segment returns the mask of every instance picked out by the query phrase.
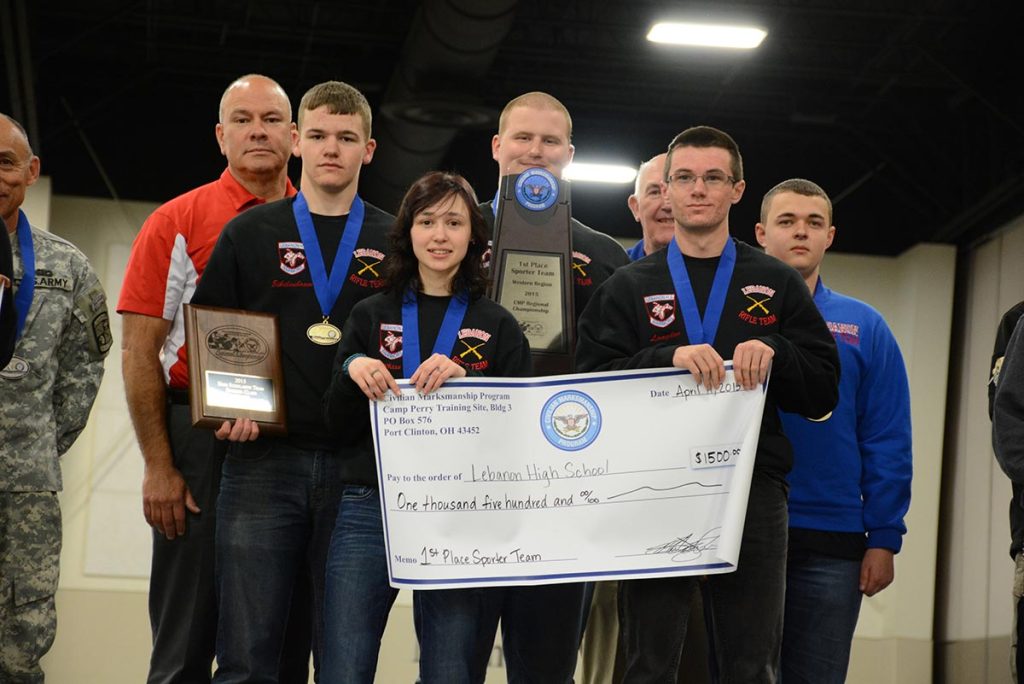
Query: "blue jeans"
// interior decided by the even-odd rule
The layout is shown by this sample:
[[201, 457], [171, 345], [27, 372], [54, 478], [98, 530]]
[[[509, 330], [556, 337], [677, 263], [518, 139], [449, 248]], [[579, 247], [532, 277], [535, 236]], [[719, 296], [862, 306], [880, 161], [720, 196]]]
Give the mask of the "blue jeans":
[[781, 671], [784, 684], [812, 683], [817, 684], [841, 684], [845, 681], [853, 635], [858, 618], [862, 595], [859, 589], [861, 561], [835, 558], [808, 551], [791, 552], [788, 559], [785, 615]]
[[[786, 547], [788, 532], [787, 496], [785, 483], [755, 471], [751, 485], [737, 570], [731, 573], [708, 575], [705, 587], [705, 615], [719, 680], [722, 684], [763, 682], [770, 683], [778, 680], [785, 584]], [[620, 640], [626, 662], [625, 683], [675, 684], [686, 635], [692, 594], [699, 578], [691, 576], [621, 581], [619, 597]]]
[[216, 570], [220, 616], [217, 633], [217, 671], [213, 680], [218, 684], [241, 682], [249, 684], [276, 683], [293, 590], [299, 573], [309, 573], [312, 588], [314, 623], [314, 663], [319, 664], [322, 640], [321, 632], [325, 558], [340, 496], [339, 458], [333, 452], [298, 449], [278, 440], [260, 439], [254, 442], [232, 444], [225, 459], [217, 507]]
[[[149, 613], [153, 636], [152, 652], [147, 684], [209, 684], [215, 652], [218, 607], [215, 583], [215, 554], [216, 508], [224, 459], [229, 443], [215, 439], [212, 430], [193, 428], [186, 392], [175, 392], [167, 407], [167, 431], [176, 468], [180, 471], [201, 511], [198, 515], [186, 511], [186, 534], [169, 541], [154, 529], [152, 564], [149, 591]], [[281, 682], [307, 682], [313, 627], [309, 580], [303, 576], [296, 587], [285, 635], [279, 678]]]
[[483, 682], [497, 627], [501, 623], [508, 684], [561, 684], [571, 682], [576, 663], [583, 596], [583, 583], [549, 585], [420, 591], [414, 592], [414, 614], [421, 643], [420, 680], [422, 684], [477, 684]]
[[389, 613], [398, 591], [389, 586], [379, 492], [375, 487], [345, 485], [343, 491], [331, 540], [327, 563], [324, 614], [325, 649], [322, 664], [322, 681], [328, 684], [373, 684], [381, 642]]

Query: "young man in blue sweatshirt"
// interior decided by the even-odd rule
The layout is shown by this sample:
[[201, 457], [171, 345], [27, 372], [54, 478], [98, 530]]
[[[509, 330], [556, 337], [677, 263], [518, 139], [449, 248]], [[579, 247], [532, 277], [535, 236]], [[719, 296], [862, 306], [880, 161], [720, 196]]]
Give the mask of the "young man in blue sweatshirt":
[[821, 262], [834, 237], [831, 201], [819, 186], [805, 179], [790, 179], [774, 187], [764, 197], [755, 236], [767, 253], [794, 267], [805, 279], [817, 306], [837, 342], [841, 364], [839, 403], [831, 414], [816, 421], [782, 412], [783, 427], [794, 448], [794, 466], [789, 475], [789, 543], [781, 675], [786, 684], [805, 682], [820, 684], [845, 681], [850, 649], [862, 595], [873, 596], [894, 580], [894, 554], [900, 550], [905, 527], [903, 518], [909, 507], [912, 460], [909, 388], [904, 363], [895, 338], [879, 313], [867, 304], [827, 289], [819, 276]]

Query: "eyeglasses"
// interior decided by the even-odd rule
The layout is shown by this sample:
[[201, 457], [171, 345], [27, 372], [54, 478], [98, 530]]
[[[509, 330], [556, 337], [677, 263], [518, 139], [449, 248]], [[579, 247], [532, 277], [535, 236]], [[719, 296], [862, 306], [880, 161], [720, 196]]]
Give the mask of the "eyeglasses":
[[669, 177], [669, 182], [680, 187], [695, 184], [698, 179], [702, 180], [707, 188], [717, 188], [721, 187], [728, 182], [733, 184], [737, 182], [735, 178], [718, 172], [713, 172], [700, 175], [696, 175], [689, 173], [680, 173]]

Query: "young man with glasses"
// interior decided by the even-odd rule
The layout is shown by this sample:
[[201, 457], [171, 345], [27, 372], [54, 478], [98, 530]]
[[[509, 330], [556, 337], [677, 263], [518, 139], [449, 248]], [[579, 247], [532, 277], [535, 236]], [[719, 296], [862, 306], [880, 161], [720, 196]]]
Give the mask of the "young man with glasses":
[[[802, 279], [792, 268], [729, 236], [729, 208], [741, 199], [745, 186], [739, 149], [731, 137], [716, 129], [700, 125], [678, 135], [670, 145], [664, 174], [676, 228], [668, 248], [618, 270], [594, 296], [580, 319], [577, 361], [580, 371], [593, 371], [674, 366], [687, 370], [708, 390], [719, 386], [725, 378], [724, 359], [732, 359], [737, 383], [753, 390], [772, 373], [762, 421], [737, 571], [706, 578], [716, 669], [723, 682], [776, 682], [781, 642], [787, 527], [785, 476], [792, 464], [792, 449], [781, 429], [778, 408], [810, 417], [825, 416], [837, 400], [838, 362], [836, 346]], [[691, 592], [698, 580], [697, 576], [622, 581], [620, 591], [621, 628], [626, 660], [625, 682], [675, 681], [677, 666], [685, 639]]]

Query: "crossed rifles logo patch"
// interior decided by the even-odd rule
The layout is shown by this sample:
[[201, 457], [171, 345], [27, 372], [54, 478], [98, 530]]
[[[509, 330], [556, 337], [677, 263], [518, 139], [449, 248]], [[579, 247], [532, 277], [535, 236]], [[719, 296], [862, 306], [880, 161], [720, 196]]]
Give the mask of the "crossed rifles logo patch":
[[592, 285], [592, 278], [589, 274], [590, 267], [592, 259], [587, 255], [578, 251], [573, 251], [572, 256], [572, 269], [577, 285], [584, 286]]
[[359, 264], [356, 270], [356, 275], [368, 279], [376, 279], [380, 277], [381, 264], [384, 259], [385, 255], [377, 250], [363, 248], [354, 251], [354, 258]]
[[459, 329], [454, 355], [462, 364], [478, 370], [485, 368], [489, 365], [480, 350], [491, 338], [491, 334], [481, 329], [469, 328]]
[[748, 302], [744, 309], [740, 311], [739, 318], [750, 324], [765, 326], [776, 322], [777, 318], [771, 310], [772, 300], [776, 292], [773, 288], [763, 285], [749, 285], [742, 288], [741, 291]]

